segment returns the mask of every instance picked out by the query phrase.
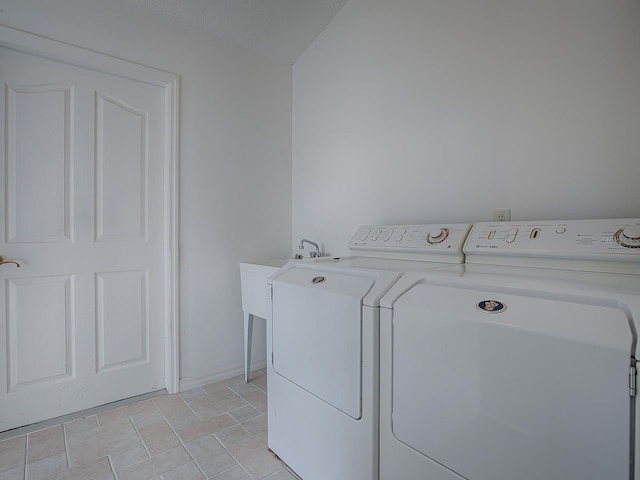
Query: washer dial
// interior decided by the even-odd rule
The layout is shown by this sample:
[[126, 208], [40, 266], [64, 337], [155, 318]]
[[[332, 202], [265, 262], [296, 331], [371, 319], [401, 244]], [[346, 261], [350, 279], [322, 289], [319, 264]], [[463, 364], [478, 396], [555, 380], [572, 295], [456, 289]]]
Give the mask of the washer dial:
[[634, 225], [619, 229], [614, 235], [614, 240], [622, 246], [629, 248], [640, 248], [640, 225]]
[[449, 235], [449, 229], [445, 228], [435, 228], [428, 233], [426, 239], [429, 244], [437, 244], [443, 242]]

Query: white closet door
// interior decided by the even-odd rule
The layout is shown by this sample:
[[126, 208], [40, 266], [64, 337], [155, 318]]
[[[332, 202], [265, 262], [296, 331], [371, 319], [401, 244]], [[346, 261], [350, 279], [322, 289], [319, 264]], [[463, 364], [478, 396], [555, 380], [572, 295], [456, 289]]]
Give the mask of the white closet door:
[[0, 256], [20, 262], [20, 269], [9, 263], [0, 267], [0, 431], [73, 412], [164, 387], [164, 228], [164, 100], [162, 88], [0, 47], [0, 79], [2, 83], [0, 131], [2, 169]]

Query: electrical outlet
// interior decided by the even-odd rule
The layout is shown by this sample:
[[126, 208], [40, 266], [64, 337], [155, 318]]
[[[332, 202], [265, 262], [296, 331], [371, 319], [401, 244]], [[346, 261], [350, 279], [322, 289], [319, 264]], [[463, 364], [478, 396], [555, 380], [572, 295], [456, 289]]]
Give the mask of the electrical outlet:
[[496, 221], [510, 221], [510, 209], [497, 209], [493, 211], [493, 220]]

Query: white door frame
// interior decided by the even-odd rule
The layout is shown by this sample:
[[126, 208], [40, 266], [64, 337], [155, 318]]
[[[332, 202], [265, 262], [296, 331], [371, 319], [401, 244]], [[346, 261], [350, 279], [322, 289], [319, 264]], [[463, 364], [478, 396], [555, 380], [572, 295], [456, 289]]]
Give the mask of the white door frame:
[[163, 309], [164, 315], [165, 349], [165, 387], [169, 393], [177, 393], [179, 389], [179, 316], [178, 204], [179, 174], [178, 168], [179, 146], [179, 76], [174, 74], [60, 42], [0, 25], [0, 46], [18, 51], [43, 57], [85, 68], [151, 84], [164, 89], [164, 111], [165, 115], [164, 134], [165, 141], [164, 150], [164, 227], [165, 250], [164, 255], [164, 271], [165, 277], [164, 292], [165, 304]]

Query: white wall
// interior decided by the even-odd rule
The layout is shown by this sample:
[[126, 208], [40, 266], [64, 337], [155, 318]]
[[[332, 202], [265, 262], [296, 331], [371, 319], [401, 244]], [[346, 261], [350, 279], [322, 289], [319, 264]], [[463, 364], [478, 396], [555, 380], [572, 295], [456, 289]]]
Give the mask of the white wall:
[[304, 237], [323, 241], [327, 250], [334, 254], [346, 254], [346, 245], [358, 225], [366, 223], [419, 223], [488, 221], [494, 208], [510, 207], [513, 219], [563, 219], [640, 216], [640, 1], [621, 0], [351, 0], [293, 67], [293, 243]]
[[[262, 58], [256, 54], [140, 10], [123, 0], [4, 0], [0, 6], [0, 24], [172, 72], [181, 75], [180, 221], [181, 327], [181, 377], [183, 385], [191, 386], [241, 372], [243, 363], [242, 319], [238, 262], [263, 258], [280, 258], [291, 253], [291, 67]], [[256, 322], [254, 360], [266, 362], [263, 322]]]

